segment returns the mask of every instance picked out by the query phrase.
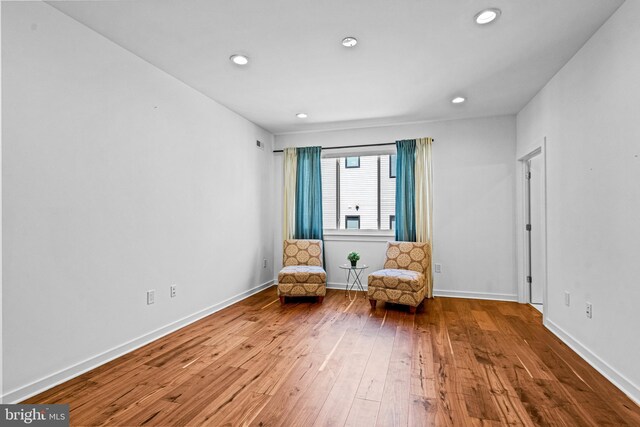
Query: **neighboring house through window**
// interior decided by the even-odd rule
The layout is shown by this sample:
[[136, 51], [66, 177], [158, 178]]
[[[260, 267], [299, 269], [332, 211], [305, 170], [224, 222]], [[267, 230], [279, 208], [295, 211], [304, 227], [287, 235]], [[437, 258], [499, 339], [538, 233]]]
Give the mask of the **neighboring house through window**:
[[346, 216], [345, 219], [346, 229], [360, 229], [360, 216]]
[[325, 230], [341, 230], [350, 229], [373, 230], [391, 230], [390, 216], [395, 216], [395, 178], [390, 177], [390, 171], [395, 171], [395, 155], [362, 155], [336, 158], [326, 157], [322, 159], [323, 225]]
[[396, 178], [397, 155], [394, 154], [389, 156], [389, 178]]
[[348, 168], [360, 168], [360, 158], [359, 156], [357, 157], [346, 157], [345, 160], [345, 167]]

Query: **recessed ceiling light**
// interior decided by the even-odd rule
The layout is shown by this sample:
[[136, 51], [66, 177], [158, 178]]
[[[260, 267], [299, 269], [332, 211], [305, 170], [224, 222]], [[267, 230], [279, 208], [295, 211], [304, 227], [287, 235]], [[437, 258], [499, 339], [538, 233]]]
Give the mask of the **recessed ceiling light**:
[[465, 102], [466, 100], [466, 98], [458, 96], [452, 99], [451, 102], [455, 104], [459, 104]]
[[475, 15], [475, 20], [477, 24], [482, 25], [488, 24], [492, 22], [498, 18], [501, 14], [500, 9], [494, 8], [490, 8], [481, 11]]
[[358, 42], [356, 38], [354, 37], [345, 37], [342, 41], [342, 45], [346, 47], [354, 47]]
[[297, 118], [302, 119], [307, 118], [308, 116], [307, 114], [303, 113], [297, 113], [296, 116]]
[[248, 56], [237, 54], [235, 54], [230, 57], [230, 59], [234, 64], [239, 65], [244, 65], [248, 64], [249, 60]]

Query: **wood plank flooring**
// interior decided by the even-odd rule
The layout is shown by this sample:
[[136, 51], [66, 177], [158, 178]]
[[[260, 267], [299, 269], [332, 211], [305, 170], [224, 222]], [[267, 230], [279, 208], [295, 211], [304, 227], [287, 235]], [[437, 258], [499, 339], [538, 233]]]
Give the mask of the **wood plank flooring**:
[[69, 403], [72, 426], [205, 426], [464, 426], [533, 425], [566, 426], [640, 426], [640, 408], [541, 325], [540, 313], [529, 306], [504, 302], [441, 298], [429, 300], [412, 316], [405, 307], [380, 304], [374, 312], [363, 295], [351, 302], [341, 291], [329, 290], [322, 306], [310, 300], [291, 300], [282, 308], [277, 300], [275, 288], [270, 288], [148, 345], [30, 399], [24, 403]]

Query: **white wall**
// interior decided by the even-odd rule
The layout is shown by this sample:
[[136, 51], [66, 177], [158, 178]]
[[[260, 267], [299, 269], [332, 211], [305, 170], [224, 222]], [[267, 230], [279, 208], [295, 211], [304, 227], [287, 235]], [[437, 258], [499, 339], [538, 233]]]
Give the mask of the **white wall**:
[[[0, 244], [0, 404], [4, 402], [3, 395], [4, 397], [3, 366], [3, 350], [2, 313], [2, 291], [3, 287], [2, 280], [2, 244]], [[2, 136], [0, 131], [0, 242], [2, 241], [2, 165]], [[0, 130], [2, 129], [2, 86], [0, 83]], [[2, 3], [0, 3], [0, 47], [2, 43]], [[2, 59], [0, 54], [0, 77], [2, 74]]]
[[[2, 27], [3, 134], [4, 358], [5, 390], [14, 401], [169, 330], [160, 328], [186, 318], [248, 292], [273, 278], [272, 264], [263, 270], [262, 259], [273, 260], [272, 156], [273, 136], [47, 5], [39, 2], [3, 2]], [[146, 306], [147, 289], [156, 289], [156, 304]], [[178, 284], [178, 297], [169, 299], [169, 285]], [[267, 144], [263, 151], [255, 147], [256, 138]]]
[[[515, 164], [515, 116], [419, 123], [413, 124], [323, 132], [276, 135], [276, 149], [293, 146], [319, 145], [324, 147], [384, 143], [402, 139], [429, 136], [435, 138], [433, 150], [434, 196], [434, 262], [442, 264], [442, 273], [434, 276], [434, 287], [440, 295], [465, 296], [517, 300], [517, 286], [515, 259]], [[362, 262], [371, 266], [368, 272], [381, 268], [384, 260], [385, 241], [394, 239], [390, 236], [358, 238], [352, 235], [348, 238], [326, 236], [326, 255], [329, 284], [344, 284], [344, 275], [336, 266], [345, 262], [347, 253], [352, 250], [361, 252]], [[275, 198], [276, 222], [274, 245], [274, 261], [276, 274], [281, 265], [282, 217], [282, 154], [275, 153], [274, 169], [277, 193]]]
[[[517, 116], [518, 156], [526, 154], [547, 136], [547, 179], [548, 301], [544, 322], [636, 400], [640, 401], [640, 366], [637, 362], [640, 346], [638, 337], [640, 289], [638, 285], [640, 274], [640, 122], [638, 118], [640, 106], [640, 56], [637, 51], [640, 43], [640, 2], [626, 1], [571, 60]], [[586, 319], [585, 302], [593, 303], [593, 319]], [[564, 291], [571, 292], [571, 307], [564, 306]]]

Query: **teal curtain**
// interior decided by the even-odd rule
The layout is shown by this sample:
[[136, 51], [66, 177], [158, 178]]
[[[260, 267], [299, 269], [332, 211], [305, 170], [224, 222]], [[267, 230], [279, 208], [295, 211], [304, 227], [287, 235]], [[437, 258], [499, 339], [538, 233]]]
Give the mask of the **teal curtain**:
[[402, 140], [396, 142], [397, 153], [396, 164], [396, 224], [395, 239], [398, 241], [416, 241], [415, 200], [415, 164], [416, 140]]
[[323, 239], [322, 191], [321, 174], [321, 147], [304, 147], [302, 148], [297, 148], [297, 166], [296, 189], [295, 216], [295, 229], [294, 238], [299, 239]]

